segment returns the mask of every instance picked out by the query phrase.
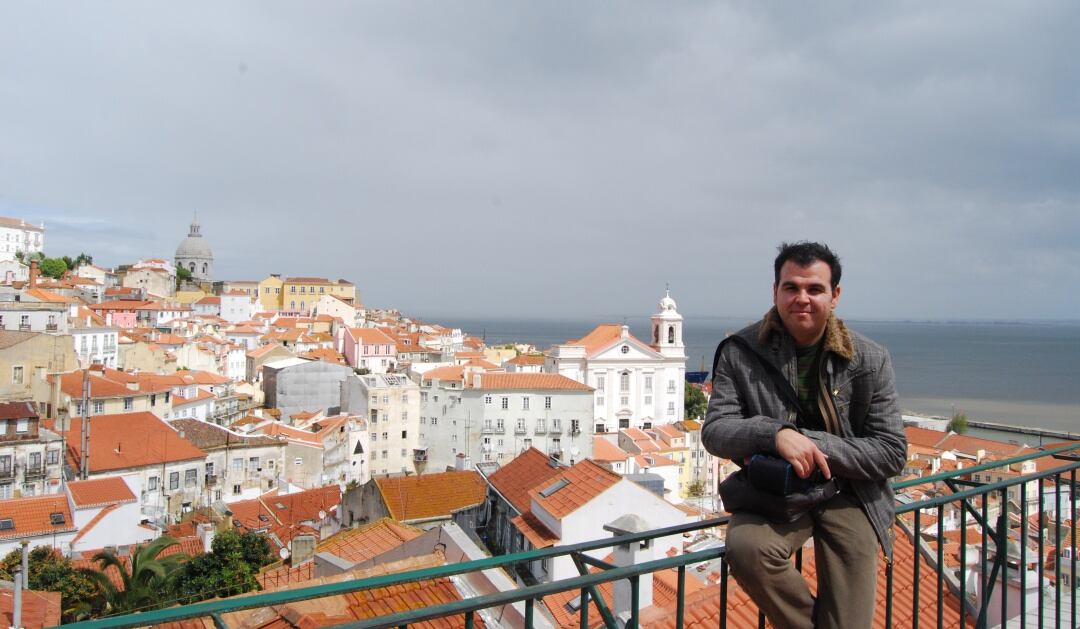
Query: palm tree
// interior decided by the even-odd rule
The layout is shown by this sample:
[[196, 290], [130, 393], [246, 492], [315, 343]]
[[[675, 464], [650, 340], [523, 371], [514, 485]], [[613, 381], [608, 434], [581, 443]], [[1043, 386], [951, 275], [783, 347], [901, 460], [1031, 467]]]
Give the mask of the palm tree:
[[[139, 547], [131, 554], [129, 562], [125, 562], [110, 549], [94, 554], [93, 560], [99, 564], [99, 570], [88, 569], [87, 573], [97, 582], [105, 596], [109, 613], [122, 613], [148, 610], [164, 606], [163, 594], [176, 572], [189, 557], [183, 553], [177, 553], [162, 557], [163, 550], [179, 544], [173, 537], [163, 536], [144, 546]], [[107, 572], [110, 567], [115, 568], [121, 577], [122, 588], [117, 588], [109, 578]]]

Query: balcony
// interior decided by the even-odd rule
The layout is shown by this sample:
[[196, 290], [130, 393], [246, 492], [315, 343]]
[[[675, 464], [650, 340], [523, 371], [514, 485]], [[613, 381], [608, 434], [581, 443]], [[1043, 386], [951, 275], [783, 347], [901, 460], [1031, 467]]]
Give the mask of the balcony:
[[214, 474], [205, 474], [205, 486], [209, 488], [209, 487], [213, 487], [217, 485], [218, 481], [218, 475]]
[[0, 482], [13, 480], [15, 475], [14, 468], [10, 466], [8, 467], [0, 468]]
[[[1076, 627], [1076, 591], [1063, 584], [1067, 569], [1076, 574], [1076, 553], [1057, 555], [1049, 549], [1077, 543], [1075, 528], [1065, 530], [1065, 514], [1076, 514], [1078, 457], [1065, 455], [1080, 446], [1069, 445], [1030, 455], [897, 483], [898, 497], [895, 553], [892, 562], [879, 562], [875, 627], [976, 626]], [[655, 543], [652, 556], [618, 566], [592, 558], [615, 546], [634, 548], [647, 541], [691, 536], [727, 525], [727, 516], [715, 519], [568, 545], [550, 547], [362, 579], [273, 591], [79, 623], [78, 629], [115, 629], [156, 625], [196, 618], [212, 619], [217, 627], [230, 627], [229, 613], [286, 606], [296, 602], [365, 591], [377, 599], [410, 584], [449, 583], [498, 568], [513, 573], [515, 568], [570, 557], [579, 573], [552, 581], [477, 594], [459, 591], [460, 600], [426, 605], [420, 597], [387, 615], [327, 620], [328, 624], [369, 628], [403, 627], [445, 618], [450, 626], [472, 627], [480, 614], [488, 625], [502, 627], [532, 627], [538, 606], [561, 610], [562, 626], [649, 627], [735, 627], [742, 629], [766, 625], [764, 616], [730, 578], [723, 544], [688, 545], [682, 554], [669, 556]], [[1058, 467], [992, 484], [976, 484], [965, 480], [976, 472], [998, 468], [1024, 458], [1042, 458]], [[670, 582], [670, 601], [639, 609], [642, 574]], [[949, 561], [939, 540], [946, 539], [945, 509], [955, 509], [961, 528], [959, 550], [950, 539]], [[1010, 490], [1018, 494], [1030, 518], [1015, 518], [1006, 496]], [[622, 609], [613, 609], [611, 595], [600, 596], [603, 583], [623, 590]], [[688, 597], [688, 579], [709, 575], [705, 590]], [[797, 552], [794, 562], [808, 578], [814, 570], [813, 559]], [[979, 549], [986, 549], [984, 561], [967, 561]], [[965, 523], [980, 531], [965, 538]], [[505, 613], [516, 603], [516, 623]], [[333, 609], [338, 602], [329, 600], [323, 609]], [[1031, 596], [1013, 596], [1018, 588]], [[1039, 489], [1026, 492], [1029, 482]], [[997, 554], [997, 546], [1011, 551]], [[952, 491], [934, 490], [943, 485]], [[919, 495], [906, 490], [923, 489]]]
[[21, 331], [30, 331], [32, 326], [28, 323], [20, 323], [17, 328]]
[[47, 323], [45, 326], [45, 330], [48, 332], [54, 332], [58, 330], [58, 324], [54, 323]]
[[428, 458], [427, 448], [418, 448], [413, 450], [413, 463], [422, 463], [427, 462]]
[[523, 435], [527, 434], [527, 430], [526, 427], [522, 426], [516, 426], [514, 432], [517, 435]]
[[24, 480], [29, 481], [40, 480], [45, 478], [47, 472], [45, 467], [41, 464], [36, 466], [26, 466], [24, 473]]

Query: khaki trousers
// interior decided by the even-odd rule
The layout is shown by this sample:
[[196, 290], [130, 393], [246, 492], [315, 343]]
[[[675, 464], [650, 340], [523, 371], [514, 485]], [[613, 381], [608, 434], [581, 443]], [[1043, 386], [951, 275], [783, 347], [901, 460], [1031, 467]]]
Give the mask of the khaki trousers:
[[[842, 492], [824, 505], [813, 510], [792, 523], [776, 524], [750, 512], [733, 514], [728, 528], [726, 556], [732, 575], [751, 598], [765, 613], [772, 625], [779, 629], [804, 629], [819, 628], [867, 629], [872, 626], [876, 594], [877, 559], [879, 554], [879, 544], [873, 529], [856, 498]], [[812, 536], [814, 540], [814, 553], [817, 577], [817, 604], [811, 595], [805, 579], [794, 567], [793, 554]]]

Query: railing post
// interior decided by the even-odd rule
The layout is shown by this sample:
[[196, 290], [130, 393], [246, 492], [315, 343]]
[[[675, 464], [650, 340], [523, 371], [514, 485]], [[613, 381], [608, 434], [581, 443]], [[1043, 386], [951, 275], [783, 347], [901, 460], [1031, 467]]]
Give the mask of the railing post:
[[579, 600], [580, 601], [579, 624], [579, 629], [589, 629], [589, 611], [588, 607], [589, 603], [589, 588], [581, 588]]
[[940, 629], [943, 625], [943, 619], [944, 603], [943, 598], [944, 572], [945, 568], [944, 561], [944, 505], [939, 505], [937, 509], [937, 566], [936, 570], [937, 574], [936, 587], [937, 604], [936, 625]]
[[726, 555], [721, 558], [720, 597], [719, 622], [719, 629], [726, 629], [727, 606], [728, 600], [728, 580], [729, 576], [727, 562]]
[[677, 570], [677, 595], [676, 618], [676, 629], [683, 629], [684, 625], [685, 603], [685, 590], [686, 570], [686, 566], [679, 566]]
[[1008, 562], [1008, 533], [1009, 529], [1008, 510], [1008, 489], [1003, 487], [999, 500], [1000, 504], [999, 525], [997, 551], [997, 558], [1001, 574], [1001, 610], [1000, 619], [1002, 626], [1005, 626], [1008, 616], [1007, 610], [1008, 602], [1008, 582], [1007, 578]]
[[965, 621], [965, 617], [968, 604], [966, 590], [967, 574], [966, 551], [967, 534], [966, 515], [966, 506], [967, 498], [961, 499], [960, 512], [960, 564], [961, 570], [959, 584], [959, 592], [960, 604], [959, 608], [960, 618], [960, 627], [966, 627]]
[[914, 536], [913, 543], [914, 547], [913, 558], [913, 569], [912, 606], [913, 610], [912, 619], [912, 629], [918, 629], [919, 617], [919, 598], [921, 542], [921, 509], [915, 509], [913, 531]]

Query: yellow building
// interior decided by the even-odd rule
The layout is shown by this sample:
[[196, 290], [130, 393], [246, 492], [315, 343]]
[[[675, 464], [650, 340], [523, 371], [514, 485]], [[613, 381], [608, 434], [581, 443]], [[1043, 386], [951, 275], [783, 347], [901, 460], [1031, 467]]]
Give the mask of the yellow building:
[[258, 296], [261, 310], [270, 311], [279, 310], [282, 308], [283, 286], [284, 282], [279, 275], [273, 274], [258, 283]]
[[325, 278], [307, 277], [293, 277], [284, 279], [282, 287], [282, 296], [280, 309], [305, 313], [310, 312], [315, 308], [316, 303], [321, 296], [329, 294], [340, 298], [350, 304], [355, 303], [357, 298], [355, 285], [347, 280], [341, 279], [334, 281]]

